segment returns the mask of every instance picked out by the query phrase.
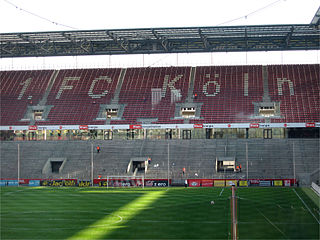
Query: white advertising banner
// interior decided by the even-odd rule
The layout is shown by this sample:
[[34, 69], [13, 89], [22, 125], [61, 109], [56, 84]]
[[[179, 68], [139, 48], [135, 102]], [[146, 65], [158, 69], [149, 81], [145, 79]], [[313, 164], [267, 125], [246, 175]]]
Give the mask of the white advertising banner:
[[301, 128], [320, 127], [320, 122], [314, 123], [246, 123], [214, 124], [136, 124], [130, 125], [126, 124], [120, 125], [43, 125], [11, 126], [0, 126], [0, 131], [13, 130], [67, 130], [102, 130], [125, 129], [181, 129], [217, 128]]

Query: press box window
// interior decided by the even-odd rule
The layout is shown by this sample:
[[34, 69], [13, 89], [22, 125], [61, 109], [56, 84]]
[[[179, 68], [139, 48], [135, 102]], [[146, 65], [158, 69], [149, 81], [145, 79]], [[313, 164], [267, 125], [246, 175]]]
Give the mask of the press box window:
[[33, 114], [34, 116], [34, 120], [43, 120], [43, 111], [41, 110], [35, 110]]
[[275, 116], [275, 107], [273, 106], [261, 106], [259, 109], [259, 115], [261, 116], [268, 117]]
[[196, 109], [193, 107], [185, 107], [181, 108], [181, 116], [184, 118], [194, 118], [195, 116]]
[[118, 114], [118, 109], [106, 109], [106, 115], [107, 119], [116, 118], [117, 118]]

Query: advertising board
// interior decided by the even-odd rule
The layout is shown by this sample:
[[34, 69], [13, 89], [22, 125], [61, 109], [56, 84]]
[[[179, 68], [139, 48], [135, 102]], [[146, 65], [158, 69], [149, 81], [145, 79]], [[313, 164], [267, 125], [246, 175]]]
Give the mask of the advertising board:
[[[272, 186], [279, 187], [283, 186], [286, 187], [294, 186], [295, 182], [295, 179], [251, 179], [247, 180], [227, 179], [188, 179], [187, 181], [189, 187], [229, 187], [233, 185], [241, 187], [246, 187], [250, 186], [257, 187], [268, 187]], [[58, 179], [54, 180], [50, 179], [19, 179], [19, 185], [30, 186], [34, 187], [37, 186], [67, 187], [75, 186], [84, 187], [91, 187], [92, 185], [91, 181], [87, 181], [74, 179]], [[142, 179], [117, 179], [109, 179], [109, 183], [106, 179], [94, 179], [94, 185], [102, 187], [123, 187], [142, 186]], [[168, 179], [144, 179], [144, 187], [158, 187], [179, 186], [181, 187], [185, 185], [182, 179], [177, 180], [177, 179], [170, 180], [168, 185]], [[0, 186], [18, 186], [18, 179], [0, 179]]]
[[226, 186], [230, 186], [229, 187], [233, 186], [237, 186], [237, 181], [239, 180], [226, 180]]
[[260, 180], [258, 179], [252, 179], [248, 182], [250, 182], [250, 186], [259, 186], [260, 182]]
[[79, 181], [78, 184], [79, 187], [90, 187], [91, 185], [91, 181]]
[[69, 186], [67, 187], [72, 186], [76, 186], [77, 184], [77, 180], [75, 179], [63, 179], [59, 180], [40, 180], [40, 186], [49, 186], [56, 187]]
[[7, 186], [18, 186], [18, 180], [7, 180]]
[[248, 187], [248, 181], [244, 180], [239, 180], [239, 186], [242, 187]]
[[283, 186], [283, 181], [281, 180], [274, 180], [273, 183], [274, 186]]
[[29, 180], [29, 186], [32, 187], [40, 186], [40, 180]]
[[213, 179], [202, 179], [201, 182], [201, 186], [204, 187], [213, 187]]
[[271, 186], [271, 182], [273, 181], [267, 180], [261, 180], [260, 179], [259, 186], [264, 187], [270, 187]]
[[154, 179], [146, 179], [145, 182], [145, 186], [148, 187], [167, 187], [168, 185], [168, 180]]
[[0, 186], [7, 186], [7, 180], [0, 180]]
[[285, 179], [284, 181], [283, 179], [284, 185], [284, 186], [288, 187], [291, 186], [291, 180], [289, 179]]
[[200, 187], [201, 185], [201, 179], [189, 179], [188, 182], [188, 186], [191, 187]]
[[225, 187], [225, 180], [214, 180], [214, 187]]

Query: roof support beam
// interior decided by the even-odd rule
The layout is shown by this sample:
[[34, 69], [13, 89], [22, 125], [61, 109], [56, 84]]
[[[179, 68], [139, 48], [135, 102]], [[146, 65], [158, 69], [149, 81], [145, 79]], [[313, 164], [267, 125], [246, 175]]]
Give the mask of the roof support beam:
[[119, 37], [114, 33], [111, 31], [106, 31], [107, 35], [120, 47], [127, 53], [130, 53], [130, 45], [128, 40], [127, 40], [123, 37]]
[[210, 51], [211, 50], [211, 46], [208, 40], [207, 41], [207, 36], [205, 36], [202, 32], [201, 28], [199, 28], [198, 31], [200, 37], [203, 43], [205, 49]]
[[24, 57], [47, 56], [64, 56], [87, 55], [98, 54], [96, 55], [131, 54], [186, 53], [203, 52], [275, 51], [292, 50], [318, 50], [319, 46], [320, 30], [309, 24], [302, 24], [298, 25], [277, 25], [243, 26], [205, 27], [163, 28], [96, 30], [72, 31], [51, 32], [11, 33], [0, 33], [0, 57]]
[[285, 45], [286, 49], [288, 49], [290, 44], [291, 39], [294, 31], [294, 27], [292, 25], [290, 32], [288, 33], [285, 41]]
[[157, 40], [157, 42], [161, 45], [165, 52], [168, 52], [166, 53], [170, 52], [169, 43], [168, 39], [165, 37], [161, 36], [157, 33], [155, 29], [152, 29], [152, 33]]

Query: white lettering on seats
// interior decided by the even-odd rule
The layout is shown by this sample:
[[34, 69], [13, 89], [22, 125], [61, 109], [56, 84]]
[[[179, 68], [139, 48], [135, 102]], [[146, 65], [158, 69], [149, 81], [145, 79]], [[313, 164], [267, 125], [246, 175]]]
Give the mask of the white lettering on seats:
[[60, 99], [60, 97], [63, 91], [65, 90], [69, 90], [73, 89], [73, 86], [72, 85], [68, 85], [66, 84], [70, 81], [77, 81], [81, 78], [79, 77], [65, 77], [56, 96], [56, 99]]
[[283, 95], [283, 89], [282, 87], [283, 83], [287, 82], [289, 86], [289, 89], [290, 95], [294, 95], [294, 90], [292, 81], [286, 78], [277, 78], [278, 96], [279, 95]]
[[248, 96], [248, 82], [249, 76], [248, 78], [248, 73], [244, 73], [244, 96]]
[[111, 83], [112, 79], [110, 77], [106, 76], [100, 76], [96, 78], [92, 81], [92, 83], [88, 92], [88, 95], [92, 98], [100, 98], [106, 96], [108, 94], [108, 90], [103, 91], [101, 94], [93, 94], [93, 90], [95, 86], [96, 83], [101, 80], [108, 81], [106, 82]]
[[[220, 93], [220, 86], [218, 82], [216, 81], [208, 81], [207, 83], [203, 85], [203, 92], [206, 96], [210, 97], [208, 96], [215, 96]], [[209, 94], [208, 91], [208, 87], [212, 82], [215, 86], [215, 91], [213, 93]], [[206, 78], [210, 78], [210, 74], [206, 74]], [[218, 77], [218, 75], [215, 75], [215, 77]]]
[[30, 84], [32, 80], [32, 78], [29, 78], [27, 79], [23, 82], [19, 84], [24, 86], [22, 87], [24, 88], [22, 88], [20, 93], [18, 97], [18, 100], [21, 100], [26, 90]]
[[[169, 82], [169, 75], [165, 75], [162, 89], [161, 96], [163, 99], [166, 95], [167, 87], [168, 87], [172, 90], [177, 90], [174, 85], [178, 80], [180, 80], [183, 75], [178, 75], [173, 79]], [[180, 95], [176, 97], [181, 97], [181, 93], [178, 93], [180, 94]]]

